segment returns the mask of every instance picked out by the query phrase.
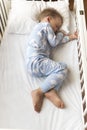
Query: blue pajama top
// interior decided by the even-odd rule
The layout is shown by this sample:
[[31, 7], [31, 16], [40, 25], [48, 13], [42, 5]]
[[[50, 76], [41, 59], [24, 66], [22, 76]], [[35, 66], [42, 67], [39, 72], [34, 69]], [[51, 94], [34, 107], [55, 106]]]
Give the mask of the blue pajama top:
[[50, 55], [50, 51], [52, 47], [56, 47], [58, 44], [62, 44], [68, 42], [69, 40], [69, 36], [63, 36], [65, 35], [61, 32], [60, 32], [55, 35], [54, 31], [53, 30], [50, 25], [50, 23], [46, 22], [41, 22], [37, 24], [34, 28], [29, 37], [27, 46], [26, 55], [26, 63], [28, 64], [31, 57], [33, 62], [34, 59], [35, 60], [36, 57], [40, 56], [44, 56], [49, 57]]
[[53, 30], [50, 25], [50, 23], [46, 22], [41, 22], [37, 24], [31, 33], [29, 37], [27, 49], [27, 58], [34, 56], [43, 55], [48, 57], [50, 56], [50, 52], [51, 48], [57, 46], [59, 44], [65, 43], [69, 41], [69, 36], [64, 36], [62, 32], [57, 33], [57, 34], [56, 36]]

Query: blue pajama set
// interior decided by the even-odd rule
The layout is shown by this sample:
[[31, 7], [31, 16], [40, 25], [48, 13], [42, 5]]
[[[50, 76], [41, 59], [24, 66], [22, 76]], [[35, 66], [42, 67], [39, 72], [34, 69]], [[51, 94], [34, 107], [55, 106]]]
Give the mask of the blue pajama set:
[[61, 62], [56, 62], [51, 59], [50, 58], [50, 52], [52, 48], [57, 46], [58, 44], [62, 44], [68, 42], [69, 40], [69, 36], [63, 36], [65, 35], [61, 32], [59, 32], [55, 35], [54, 31], [53, 30], [50, 25], [50, 23], [46, 22], [39, 22], [34, 28], [29, 37], [29, 38], [26, 49], [26, 61], [27, 71], [33, 75], [33, 76], [40, 77], [46, 77], [44, 81], [40, 86], [41, 89], [44, 93], [52, 89], [53, 88], [57, 90], [60, 88], [63, 82], [67, 75], [67, 65], [65, 63]]

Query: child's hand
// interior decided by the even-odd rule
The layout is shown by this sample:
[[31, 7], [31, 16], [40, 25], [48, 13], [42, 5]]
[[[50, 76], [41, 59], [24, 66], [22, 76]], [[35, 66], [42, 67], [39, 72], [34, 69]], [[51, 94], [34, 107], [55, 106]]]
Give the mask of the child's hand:
[[65, 37], [67, 34], [64, 30], [60, 30], [60, 33], [61, 31], [64, 35]]
[[70, 40], [73, 40], [78, 38], [78, 33], [76, 32], [78, 31], [74, 32], [74, 34], [70, 34], [69, 36]]

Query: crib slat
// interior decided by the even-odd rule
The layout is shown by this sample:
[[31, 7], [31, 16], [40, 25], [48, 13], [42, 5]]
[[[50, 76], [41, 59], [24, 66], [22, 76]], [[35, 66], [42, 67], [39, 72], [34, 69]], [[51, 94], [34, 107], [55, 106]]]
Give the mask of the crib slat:
[[87, 113], [87, 108], [86, 108], [83, 113], [83, 115], [84, 117]]
[[84, 97], [82, 101], [83, 107], [83, 112], [86, 108], [86, 98]]
[[87, 130], [87, 113], [84, 117], [85, 126], [84, 124], [84, 126], [85, 130]]
[[[78, 8], [76, 8], [77, 24], [79, 33], [79, 40], [80, 46], [78, 46], [78, 52], [79, 56], [78, 58], [80, 62], [79, 65], [79, 69], [82, 69], [80, 72], [81, 88], [82, 86], [81, 90], [82, 88], [82, 98], [83, 112], [83, 114], [85, 110], [86, 112], [87, 106], [87, 67], [86, 52], [87, 49], [86, 46], [87, 48], [86, 43], [87, 43], [86, 36], [86, 31], [85, 18], [84, 13], [83, 0], [79, 1], [76, 1], [76, 5], [78, 5]], [[84, 120], [83, 120], [85, 127], [86, 125], [85, 130], [87, 130], [87, 114], [84, 115]], [[80, 53], [81, 51], [81, 55]]]
[[87, 130], [87, 122], [84, 127], [85, 127], [85, 130]]
[[85, 90], [83, 90], [82, 93], [82, 101], [84, 98], [85, 94]]
[[84, 84], [81, 90], [81, 94], [82, 93], [85, 91]]
[[1, 2], [1, 6], [0, 4], [1, 12], [1, 17], [3, 21], [4, 27], [6, 24], [6, 19], [4, 11], [4, 7], [2, 1]]
[[74, 8], [74, 0], [69, 0], [69, 9], [72, 11]]
[[3, 32], [4, 33], [7, 22], [8, 16], [8, 12], [9, 6], [8, 8], [8, 3], [10, 3], [10, 1], [8, 0], [0, 0], [0, 42], [1, 44], [1, 40], [3, 36]]

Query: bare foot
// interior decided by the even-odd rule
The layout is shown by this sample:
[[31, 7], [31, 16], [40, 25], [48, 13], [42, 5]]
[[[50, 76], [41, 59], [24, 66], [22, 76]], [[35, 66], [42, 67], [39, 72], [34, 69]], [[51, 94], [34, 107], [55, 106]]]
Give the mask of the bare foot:
[[41, 88], [34, 90], [31, 92], [34, 108], [34, 109], [36, 112], [40, 112], [41, 110], [42, 105], [44, 96], [43, 95], [42, 91], [39, 89]]
[[58, 95], [56, 91], [56, 90], [53, 89], [45, 93], [46, 98], [48, 98], [56, 107], [60, 108], [64, 108], [64, 103], [63, 102]]

